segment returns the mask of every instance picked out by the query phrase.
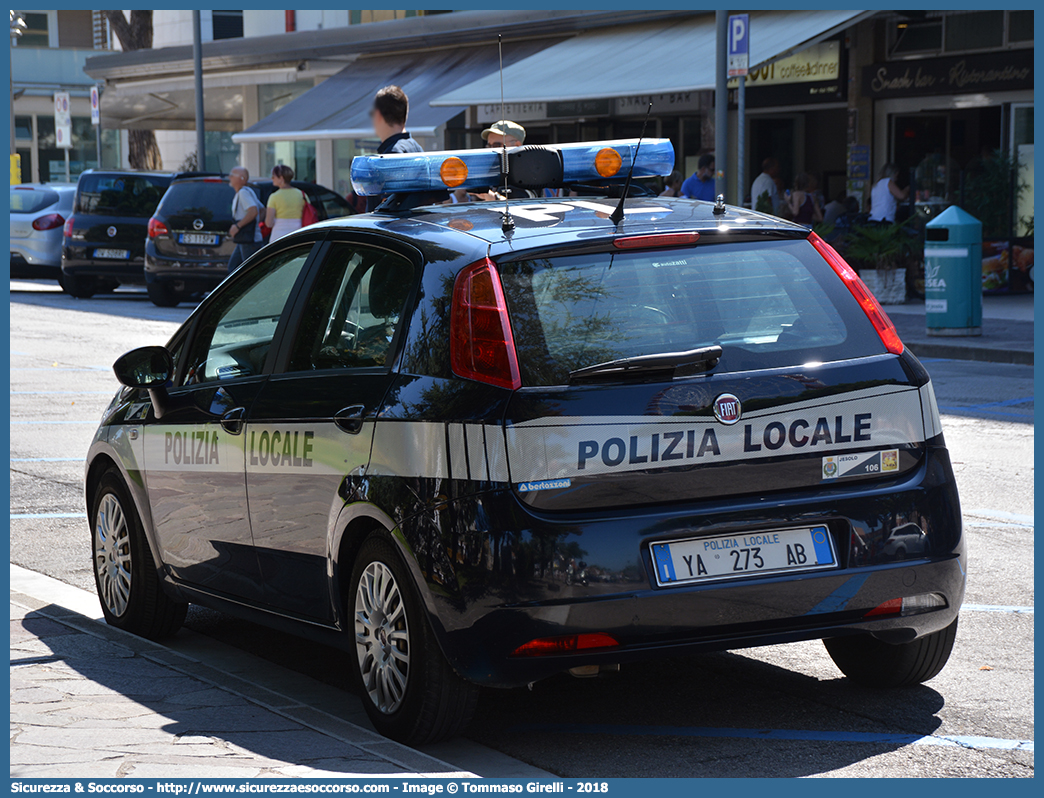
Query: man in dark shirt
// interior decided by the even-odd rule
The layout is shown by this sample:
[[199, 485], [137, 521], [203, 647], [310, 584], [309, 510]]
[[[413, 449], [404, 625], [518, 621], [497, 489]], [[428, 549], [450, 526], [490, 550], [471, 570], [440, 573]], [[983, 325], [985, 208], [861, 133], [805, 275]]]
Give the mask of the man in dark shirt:
[[[422, 152], [422, 148], [405, 130], [408, 111], [408, 96], [399, 86], [391, 85], [383, 88], [377, 92], [371, 112], [371, 117], [375, 133], [381, 142], [377, 150], [378, 154]], [[372, 211], [384, 200], [384, 196], [367, 197], [367, 211]]]

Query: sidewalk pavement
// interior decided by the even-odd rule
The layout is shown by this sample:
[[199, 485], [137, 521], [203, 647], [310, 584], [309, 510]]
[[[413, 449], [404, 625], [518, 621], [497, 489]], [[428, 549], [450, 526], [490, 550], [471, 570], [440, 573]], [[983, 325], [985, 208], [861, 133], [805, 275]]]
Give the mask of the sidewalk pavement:
[[929, 336], [926, 331], [925, 301], [913, 301], [906, 304], [885, 306], [885, 310], [894, 323], [903, 342], [920, 358], [943, 358], [1034, 365], [1034, 352], [1033, 295], [985, 296], [983, 300], [982, 335], [973, 337]]
[[132, 777], [136, 778], [349, 777], [465, 777], [474, 775], [343, 720], [159, 645], [123, 632], [68, 609], [11, 590], [11, 777]]

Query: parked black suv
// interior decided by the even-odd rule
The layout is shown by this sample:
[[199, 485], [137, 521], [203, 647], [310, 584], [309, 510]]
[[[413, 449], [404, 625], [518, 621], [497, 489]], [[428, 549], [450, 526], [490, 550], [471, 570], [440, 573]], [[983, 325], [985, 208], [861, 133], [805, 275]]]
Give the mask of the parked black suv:
[[[231, 212], [233, 191], [223, 176], [195, 176], [174, 179], [148, 224], [148, 237], [145, 247], [144, 277], [150, 299], [160, 307], [173, 307], [193, 294], [211, 290], [227, 276], [227, 264], [235, 245], [227, 233], [233, 222]], [[354, 214], [346, 200], [327, 188], [310, 182], [293, 181], [292, 185], [304, 192], [321, 220]], [[263, 206], [274, 189], [270, 180], [256, 180], [249, 184]]]
[[101, 291], [110, 291], [122, 284], [139, 284], [143, 283], [144, 247], [148, 221], [171, 181], [179, 173], [108, 170], [86, 170], [79, 178], [71, 216], [65, 221], [59, 283], [65, 292], [75, 297], [87, 298]]

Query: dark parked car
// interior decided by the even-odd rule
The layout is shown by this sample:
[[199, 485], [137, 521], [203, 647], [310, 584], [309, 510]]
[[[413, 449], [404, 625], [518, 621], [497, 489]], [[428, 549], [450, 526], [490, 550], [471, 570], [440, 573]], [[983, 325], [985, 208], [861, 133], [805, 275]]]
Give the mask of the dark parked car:
[[[233, 222], [231, 212], [233, 192], [226, 178], [218, 176], [197, 176], [173, 180], [148, 226], [148, 238], [145, 248], [144, 278], [150, 299], [158, 306], [172, 307], [193, 295], [213, 289], [227, 274], [227, 264], [235, 244], [227, 233]], [[343, 198], [320, 185], [302, 181], [293, 181], [292, 185], [304, 191], [320, 220], [349, 215], [354, 211]], [[256, 180], [249, 184], [264, 205], [274, 189], [271, 181]]]
[[64, 291], [74, 297], [85, 298], [102, 291], [110, 291], [122, 284], [139, 284], [143, 283], [144, 249], [148, 222], [175, 173], [88, 170], [79, 177], [72, 215], [65, 221], [61, 263], [60, 282]]
[[10, 190], [10, 269], [12, 278], [58, 278], [60, 274], [63, 229], [66, 219], [71, 215], [76, 184], [56, 184], [28, 184], [12, 186]]
[[[360, 194], [390, 194], [381, 211], [296, 230], [257, 253], [208, 297], [165, 346], [134, 350], [114, 365], [122, 387], [106, 411], [87, 456], [86, 490], [96, 584], [108, 623], [155, 639], [175, 632], [192, 602], [344, 647], [369, 718], [381, 733], [413, 744], [458, 732], [474, 709], [478, 686], [514, 688], [566, 671], [582, 677], [644, 659], [817, 639], [853, 684], [878, 687], [912, 686], [938, 675], [953, 648], [968, 566], [959, 498], [930, 377], [848, 263], [808, 228], [740, 208], [687, 199], [594, 197], [409, 206], [407, 194], [487, 185], [500, 169], [499, 152], [478, 151], [355, 157], [351, 175]], [[514, 183], [568, 186], [566, 170], [585, 178], [599, 164], [612, 175], [632, 162], [633, 142], [527, 147], [507, 159]], [[644, 141], [635, 168], [648, 176], [674, 169], [670, 141]], [[919, 548], [888, 549], [897, 529]], [[662, 700], [669, 685], [656, 685], [650, 700]]]

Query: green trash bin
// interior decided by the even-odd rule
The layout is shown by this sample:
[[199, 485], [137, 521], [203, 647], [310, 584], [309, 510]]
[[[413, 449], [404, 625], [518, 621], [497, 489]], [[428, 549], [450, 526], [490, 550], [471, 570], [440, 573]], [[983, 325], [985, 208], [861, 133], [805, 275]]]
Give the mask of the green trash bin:
[[957, 206], [951, 206], [925, 225], [925, 285], [927, 334], [939, 336], [977, 336], [982, 334], [982, 223]]

